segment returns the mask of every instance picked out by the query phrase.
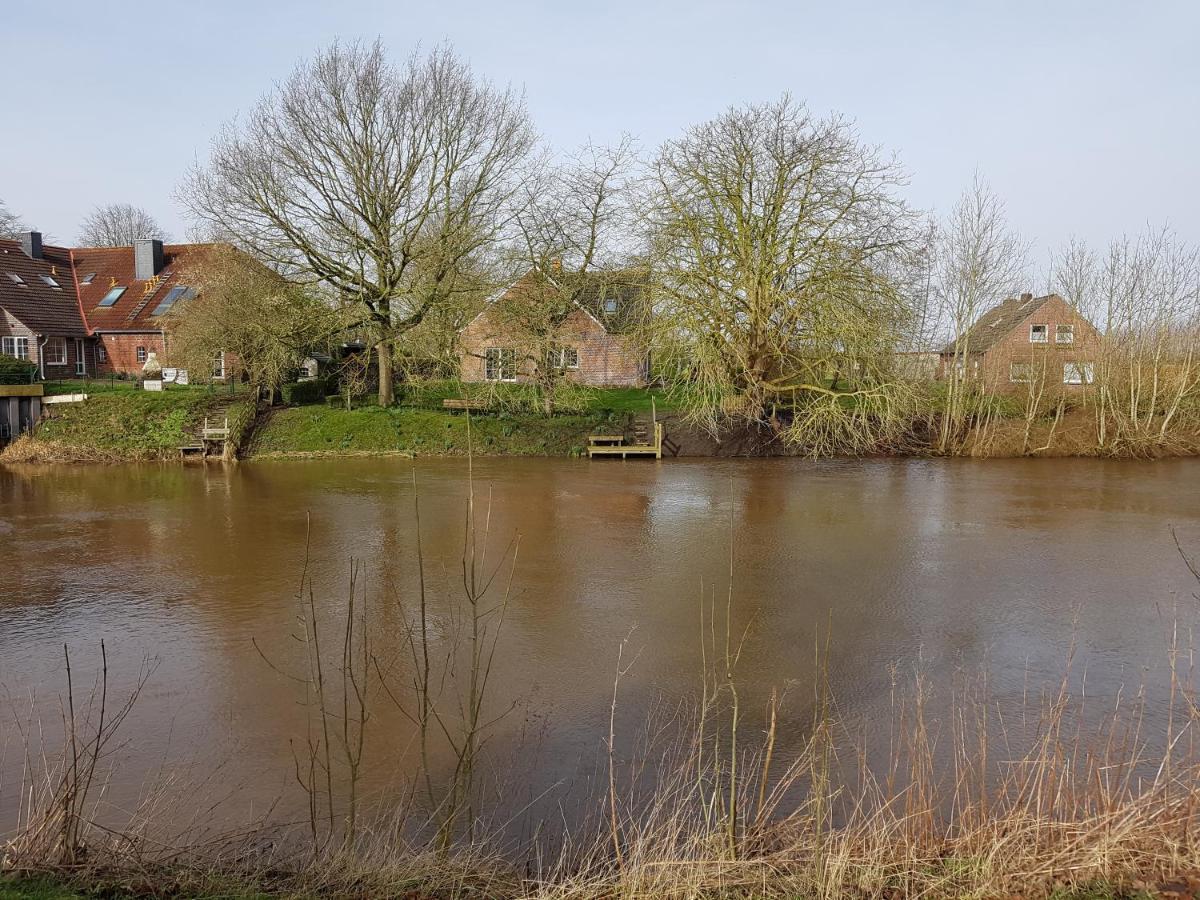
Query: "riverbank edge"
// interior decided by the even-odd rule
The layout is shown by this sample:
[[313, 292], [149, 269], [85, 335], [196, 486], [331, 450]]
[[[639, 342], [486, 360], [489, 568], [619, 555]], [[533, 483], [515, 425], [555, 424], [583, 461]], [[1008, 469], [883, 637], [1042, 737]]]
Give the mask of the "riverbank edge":
[[[222, 459], [228, 461], [333, 459], [346, 458], [416, 458], [507, 457], [575, 458], [586, 456], [589, 433], [611, 433], [629, 429], [635, 417], [632, 413], [593, 411], [581, 414], [549, 417], [528, 413], [474, 414], [414, 407], [340, 409], [321, 406], [270, 407], [244, 399], [219, 407], [229, 419], [230, 435]], [[171, 434], [161, 434], [161, 420], [129, 412], [129, 401], [118, 395], [100, 395], [90, 400], [90, 411], [62, 409], [54, 419], [0, 451], [0, 464], [103, 465], [145, 462], [181, 462], [179, 447], [186, 439], [184, 427]], [[1152, 459], [1200, 456], [1200, 434], [1183, 443], [1111, 449], [1095, 447], [1090, 439], [1090, 421], [1082, 419], [1059, 424], [1057, 438], [1049, 440], [1017, 419], [993, 427], [986, 440], [967, 439], [965, 453], [943, 455], [915, 441], [911, 449], [846, 458], [974, 458], [978, 459], [1063, 458]], [[811, 457], [805, 448], [788, 444], [768, 430], [746, 426], [712, 434], [687, 422], [680, 413], [668, 412], [658, 417], [665, 427], [668, 451], [663, 458], [763, 459]], [[206, 411], [199, 406], [192, 417]]]

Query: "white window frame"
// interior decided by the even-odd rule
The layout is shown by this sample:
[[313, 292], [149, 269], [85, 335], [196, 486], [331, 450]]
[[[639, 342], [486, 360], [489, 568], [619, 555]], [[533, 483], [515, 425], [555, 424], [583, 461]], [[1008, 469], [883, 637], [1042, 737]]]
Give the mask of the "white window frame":
[[1064, 364], [1063, 371], [1063, 383], [1069, 385], [1093, 384], [1094, 380], [1094, 365], [1090, 363], [1069, 362]]
[[1056, 344], [1073, 344], [1075, 336], [1073, 324], [1056, 324], [1055, 341]]
[[[1026, 362], [1010, 362], [1010, 382], [1016, 384], [1027, 384], [1032, 382], [1033, 376], [1033, 364]], [[1019, 377], [1017, 373], [1018, 368], [1024, 369], [1024, 377]]]
[[136, 361], [140, 364], [144, 364], [148, 357], [148, 352], [146, 346], [139, 346], [136, 348], [135, 355]]
[[616, 314], [618, 307], [618, 299], [615, 297], [610, 297], [605, 299], [604, 304], [604, 311], [608, 314]]
[[85, 349], [85, 345], [82, 338], [76, 338], [74, 342], [76, 354], [75, 367], [75, 374], [81, 376], [87, 376]]
[[[67, 365], [67, 348], [66, 339], [62, 337], [49, 337], [46, 342], [43, 349], [43, 356], [44, 364], [48, 366], [63, 366]], [[55, 350], [58, 351], [57, 355], [53, 355]]]
[[28, 337], [22, 336], [5, 336], [0, 341], [0, 351], [5, 355], [27, 360], [29, 359], [29, 341]]
[[[1044, 344], [1049, 342], [1049, 324], [1030, 324], [1029, 343]], [[1041, 329], [1041, 334], [1040, 338], [1036, 336], [1036, 329]]]
[[96, 344], [96, 354], [98, 362], [107, 362], [107, 352], [102, 340], [102, 339]]
[[551, 368], [555, 368], [567, 370], [575, 370], [579, 368], [579, 352], [577, 347], [555, 347], [550, 350], [548, 354], [548, 362]]
[[[485, 349], [484, 358], [484, 376], [487, 381], [512, 383], [516, 381], [516, 354], [514, 349], [493, 347]], [[509, 377], [505, 377], [506, 371], [510, 373]]]
[[226, 371], [225, 352], [221, 351], [214, 357], [212, 375], [213, 380], [224, 380], [226, 377]]

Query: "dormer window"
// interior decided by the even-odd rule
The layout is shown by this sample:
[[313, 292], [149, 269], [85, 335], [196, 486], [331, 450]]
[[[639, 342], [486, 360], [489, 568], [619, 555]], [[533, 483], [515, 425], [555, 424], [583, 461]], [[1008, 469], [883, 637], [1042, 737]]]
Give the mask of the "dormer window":
[[1029, 339], [1030, 343], [1048, 343], [1048, 325], [1044, 324], [1034, 324], [1030, 326], [1030, 335]]
[[1055, 340], [1056, 344], [1072, 344], [1074, 341], [1074, 325], [1056, 325], [1056, 336]]

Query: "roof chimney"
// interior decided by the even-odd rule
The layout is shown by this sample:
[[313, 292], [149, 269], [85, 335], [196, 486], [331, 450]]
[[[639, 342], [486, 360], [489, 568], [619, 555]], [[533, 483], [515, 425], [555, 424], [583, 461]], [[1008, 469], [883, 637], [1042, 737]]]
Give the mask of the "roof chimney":
[[1020, 300], [1025, 303], [1032, 301], [1033, 297], [1033, 293], [1022, 293], [1020, 296]]
[[134, 241], [135, 280], [148, 280], [154, 278], [161, 270], [163, 266], [163, 244], [161, 240], [155, 239], [140, 239]]
[[19, 239], [23, 252], [32, 259], [40, 259], [43, 257], [42, 236], [40, 232], [36, 231], [30, 231], [19, 234]]

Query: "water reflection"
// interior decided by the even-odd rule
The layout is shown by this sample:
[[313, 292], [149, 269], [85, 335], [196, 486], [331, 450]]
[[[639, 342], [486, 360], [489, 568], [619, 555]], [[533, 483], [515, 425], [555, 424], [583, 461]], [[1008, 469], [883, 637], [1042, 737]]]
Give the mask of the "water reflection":
[[[1200, 467], [1192, 460], [1150, 464], [1097, 461], [686, 461], [596, 464], [564, 460], [484, 460], [475, 463], [477, 504], [491, 510], [492, 553], [520, 534], [515, 588], [493, 684], [496, 696], [529, 698], [521, 713], [502, 723], [496, 752], [528, 747], [525, 794], [590, 773], [605, 736], [616, 649], [627, 636], [638, 660], [623, 687], [620, 731], [632, 735], [657, 702], [690, 694], [700, 682], [700, 604], [725, 599], [733, 554], [733, 630], [749, 635], [741, 669], [746, 709], [762, 710], [773, 688], [787, 689], [786, 740], [803, 739], [818, 645], [830, 641], [830, 684], [845, 714], [881, 722], [890, 702], [889, 662], [918, 660], [934, 684], [947, 684], [958, 668], [985, 664], [998, 696], [1018, 698], [1031, 680], [1058, 678], [1073, 637], [1088, 668], [1089, 692], [1112, 695], [1161, 661], [1173, 602], [1193, 591], [1167, 527], [1200, 548]], [[62, 645], [68, 643], [83, 660], [103, 638], [115, 661], [117, 688], [129, 685], [144, 654], [158, 658], [159, 668], [128, 726], [136, 737], [113, 795], [133, 795], [155, 766], [183, 758], [230, 762], [229, 778], [245, 782], [241, 803], [264, 802], [288, 779], [291, 739], [304, 730], [296, 689], [264, 663], [296, 665], [296, 593], [306, 552], [323, 618], [332, 624], [344, 611], [350, 558], [364, 561], [375, 640], [399, 652], [406, 603], [414, 597], [417, 544], [414, 505], [419, 499], [427, 572], [438, 603], [458, 592], [468, 488], [463, 461], [339, 460], [214, 466], [0, 470], [0, 681], [18, 698], [33, 692], [49, 701], [61, 688]], [[373, 784], [380, 789], [412, 768], [412, 728], [394, 711], [381, 710], [372, 732]], [[10, 751], [0, 766], [0, 826], [15, 814], [16, 759]]]

